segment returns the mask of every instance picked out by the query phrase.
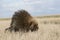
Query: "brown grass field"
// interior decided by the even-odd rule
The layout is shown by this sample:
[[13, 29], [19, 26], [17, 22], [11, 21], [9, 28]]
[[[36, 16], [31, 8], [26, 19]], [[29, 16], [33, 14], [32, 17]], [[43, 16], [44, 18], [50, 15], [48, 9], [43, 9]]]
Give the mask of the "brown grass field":
[[34, 32], [29, 32], [25, 33], [21, 32], [15, 32], [17, 33], [14, 32], [10, 33], [9, 31], [5, 32], [5, 30], [4, 32], [5, 28], [9, 27], [11, 20], [0, 20], [0, 40], [60, 40], [60, 17], [44, 17], [40, 18], [42, 17], [36, 17], [38, 18], [34, 18], [37, 20], [39, 28], [39, 30]]

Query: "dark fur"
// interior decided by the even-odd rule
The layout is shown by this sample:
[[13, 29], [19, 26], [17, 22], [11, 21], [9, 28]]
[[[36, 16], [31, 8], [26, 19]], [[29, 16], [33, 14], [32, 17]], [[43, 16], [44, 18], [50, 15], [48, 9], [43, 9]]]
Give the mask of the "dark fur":
[[33, 17], [26, 11], [24, 10], [20, 10], [16, 12], [15, 13], [12, 18], [12, 21], [9, 28], [8, 28], [5, 30], [15, 31], [15, 32], [20, 30], [26, 32], [30, 31], [28, 30], [34, 31], [38, 30], [38, 25], [33, 19], [32, 21]]

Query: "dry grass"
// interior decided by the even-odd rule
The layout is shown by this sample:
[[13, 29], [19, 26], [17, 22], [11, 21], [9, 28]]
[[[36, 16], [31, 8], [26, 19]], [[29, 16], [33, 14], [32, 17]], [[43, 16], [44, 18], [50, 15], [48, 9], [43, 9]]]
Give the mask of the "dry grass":
[[14, 33], [14, 32], [11, 33], [7, 31], [6, 33], [4, 32], [5, 28], [9, 27], [10, 21], [11, 20], [7, 20], [3, 21], [1, 19], [0, 24], [0, 40], [60, 40], [60, 18], [36, 18], [39, 25], [39, 30], [35, 32], [27, 32], [29, 33], [18, 32]]

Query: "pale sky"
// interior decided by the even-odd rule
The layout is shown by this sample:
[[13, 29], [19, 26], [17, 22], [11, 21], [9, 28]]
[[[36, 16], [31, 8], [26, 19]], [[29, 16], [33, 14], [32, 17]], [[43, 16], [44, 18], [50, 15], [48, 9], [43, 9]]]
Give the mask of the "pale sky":
[[14, 12], [18, 10], [23, 9], [27, 10], [32, 16], [39, 16], [48, 15], [52, 15], [59, 14], [60, 16], [60, 0], [0, 0], [0, 18], [7, 18], [11, 17], [14, 13]]

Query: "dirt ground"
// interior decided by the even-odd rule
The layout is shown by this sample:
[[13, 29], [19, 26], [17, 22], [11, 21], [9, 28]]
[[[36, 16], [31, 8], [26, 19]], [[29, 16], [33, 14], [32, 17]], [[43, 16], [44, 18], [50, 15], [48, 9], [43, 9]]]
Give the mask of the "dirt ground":
[[39, 30], [38, 31], [25, 33], [19, 32], [15, 32], [17, 33], [13, 32], [11, 33], [7, 31], [6, 33], [5, 30], [8, 26], [9, 27], [11, 20], [0, 20], [0, 40], [60, 40], [60, 18], [36, 18], [37, 21], [39, 25], [37, 26], [39, 26]]

